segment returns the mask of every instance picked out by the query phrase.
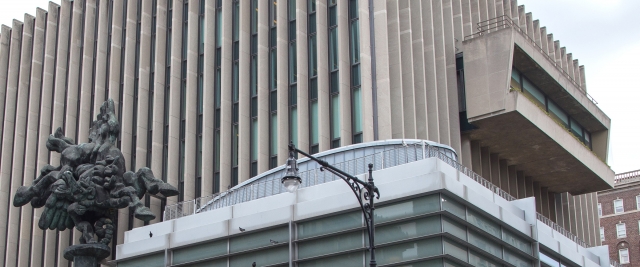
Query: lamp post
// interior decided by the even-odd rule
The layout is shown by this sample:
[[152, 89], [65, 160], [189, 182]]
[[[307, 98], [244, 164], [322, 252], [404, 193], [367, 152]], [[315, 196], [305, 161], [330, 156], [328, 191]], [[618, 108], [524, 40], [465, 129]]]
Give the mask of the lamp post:
[[285, 173], [281, 181], [286, 190], [291, 193], [297, 190], [303, 179], [299, 178], [296, 156], [296, 152], [305, 156], [321, 165], [321, 171], [326, 170], [339, 177], [347, 183], [357, 198], [364, 216], [369, 238], [370, 267], [375, 267], [377, 264], [375, 258], [375, 251], [374, 240], [375, 230], [373, 214], [374, 212], [374, 197], [379, 199], [379, 190], [374, 184], [372, 176], [372, 172], [373, 164], [369, 163], [368, 166], [369, 177], [367, 182], [363, 181], [335, 167], [324, 161], [314, 157], [296, 148], [294, 144], [290, 142], [289, 147], [289, 157], [285, 169]]

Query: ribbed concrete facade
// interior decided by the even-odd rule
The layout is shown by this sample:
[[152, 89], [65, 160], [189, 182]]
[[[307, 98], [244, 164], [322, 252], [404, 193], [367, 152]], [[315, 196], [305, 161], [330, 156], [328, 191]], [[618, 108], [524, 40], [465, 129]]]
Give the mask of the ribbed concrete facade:
[[[41, 231], [34, 223], [42, 211], [10, 206], [12, 196], [19, 186], [31, 184], [45, 164], [57, 166], [60, 159], [45, 148], [46, 138], [58, 127], [79, 142], [86, 142], [90, 125], [103, 101], [112, 97], [122, 127], [119, 145], [130, 169], [149, 166], [157, 176], [180, 188], [181, 197], [162, 200], [147, 197], [145, 201], [160, 218], [165, 205], [222, 191], [285, 162], [290, 139], [303, 150], [319, 152], [356, 143], [395, 138], [426, 139], [448, 145], [457, 151], [462, 163], [518, 198], [536, 196], [538, 211], [590, 243], [599, 244], [595, 194], [572, 196], [568, 193], [551, 191], [538, 183], [508, 157], [494, 151], [461, 128], [458, 71], [455, 58], [461, 51], [465, 37], [477, 32], [476, 23], [504, 15], [508, 16], [532, 39], [586, 92], [584, 68], [515, 0], [417, 0], [397, 1], [373, 0], [374, 14], [369, 14], [369, 0], [283, 0], [277, 1], [223, 0], [96, 0], [76, 1], [62, 0], [60, 6], [50, 2], [47, 10], [40, 9], [9, 26], [3, 25], [0, 32], [0, 117], [3, 121], [0, 172], [0, 233], [0, 266], [65, 266], [69, 264], [62, 256], [62, 249], [79, 241], [76, 232]], [[124, 210], [119, 210], [115, 242], [122, 243], [124, 231], [143, 225]], [[597, 147], [595, 133], [593, 150], [607, 150], [607, 145]], [[369, 16], [373, 16], [373, 32], [369, 26]], [[473, 57], [472, 52], [465, 51], [464, 57]], [[608, 131], [601, 139], [608, 143]]]

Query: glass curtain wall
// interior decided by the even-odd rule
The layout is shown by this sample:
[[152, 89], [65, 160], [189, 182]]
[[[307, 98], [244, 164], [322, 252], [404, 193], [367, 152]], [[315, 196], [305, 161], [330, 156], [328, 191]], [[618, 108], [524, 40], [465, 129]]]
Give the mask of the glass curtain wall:
[[269, 88], [269, 109], [270, 113], [269, 126], [269, 168], [274, 168], [279, 164], [277, 160], [278, 137], [277, 96], [277, 0], [273, 0], [269, 2], [269, 26], [270, 31], [269, 42]]
[[258, 58], [257, 46], [258, 30], [258, 0], [251, 0], [250, 10], [251, 18], [250, 16], [251, 24], [251, 42], [250, 46], [251, 50], [250, 63], [250, 95], [251, 99], [250, 108], [251, 119], [250, 126], [250, 159], [251, 163], [250, 176], [253, 177], [258, 174], [257, 162], [258, 158], [258, 110], [257, 88]]
[[199, 198], [201, 196], [202, 186], [202, 158], [203, 136], [203, 98], [204, 52], [205, 26], [205, 0], [199, 0], [198, 17], [198, 54], [197, 77], [198, 77], [197, 84], [197, 113], [196, 146], [196, 167], [195, 174], [196, 172], [195, 191], [195, 198]]
[[317, 29], [316, 20], [317, 22], [316, 14], [316, 0], [308, 0], [308, 59], [309, 90], [308, 94], [309, 104], [309, 134], [310, 146], [309, 150], [311, 154], [318, 153], [319, 151], [319, 138], [318, 95], [318, 78], [317, 55]]
[[330, 116], [331, 148], [336, 148], [340, 146], [340, 112], [339, 79], [339, 64], [338, 41], [338, 28], [337, 21], [338, 23], [337, 8], [337, 0], [329, 0], [328, 15], [328, 26], [329, 68], [330, 104]]
[[231, 169], [231, 186], [234, 186], [238, 184], [238, 159], [239, 131], [239, 0], [234, 0], [232, 8], [233, 12], [232, 17], [233, 56], [232, 75], [232, 128]]
[[362, 98], [361, 79], [360, 64], [359, 21], [358, 0], [349, 0], [349, 13], [350, 25], [349, 29], [350, 51], [351, 77], [350, 86], [351, 84], [352, 114], [352, 143], [355, 144], [363, 142], [362, 129]]
[[296, 18], [296, 0], [289, 0], [288, 5], [288, 19], [289, 23], [288, 27], [289, 53], [288, 59], [289, 81], [289, 140], [296, 146], [298, 146], [298, 123], [297, 100], [297, 52], [296, 35], [297, 31]]
[[184, 195], [185, 163], [186, 165], [185, 158], [186, 122], [186, 97], [187, 67], [188, 45], [188, 10], [189, 2], [188, 0], [184, 0], [183, 4], [182, 27], [182, 34], [181, 38], [182, 42], [181, 47], [181, 54], [180, 99], [180, 121], [179, 144], [179, 181], [178, 188], [180, 193], [178, 197], [179, 201], [184, 201]]
[[214, 179], [212, 185], [213, 186], [212, 191], [214, 193], [220, 192], [220, 130], [221, 98], [220, 100], [221, 92], [221, 59], [222, 37], [222, 0], [216, 0], [216, 7], [215, 44], [216, 48], [215, 53], [215, 70], [214, 93], [215, 108], [214, 115], [214, 168]]

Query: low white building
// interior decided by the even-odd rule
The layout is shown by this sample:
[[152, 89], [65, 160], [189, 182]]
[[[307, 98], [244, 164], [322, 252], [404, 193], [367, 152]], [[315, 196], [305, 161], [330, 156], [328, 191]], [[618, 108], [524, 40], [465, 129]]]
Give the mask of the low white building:
[[[373, 178], [382, 195], [375, 203], [376, 260], [379, 266], [516, 266], [521, 267], [560, 266], [609, 267], [608, 247], [585, 247], [583, 242], [537, 213], [534, 197], [516, 200], [508, 194], [458, 163], [456, 153], [449, 147], [422, 140], [389, 140], [354, 145], [324, 152], [317, 156], [364, 180], [368, 162], [374, 164]], [[303, 183], [295, 193], [287, 193], [279, 183], [283, 167], [276, 168], [209, 200], [201, 199], [167, 207], [164, 222], [134, 229], [125, 233], [124, 243], [117, 246], [116, 266], [251, 266], [255, 262], [257, 266], [368, 266], [366, 229], [357, 199], [345, 183], [329, 173], [320, 171], [316, 163], [302, 158], [299, 162]]]

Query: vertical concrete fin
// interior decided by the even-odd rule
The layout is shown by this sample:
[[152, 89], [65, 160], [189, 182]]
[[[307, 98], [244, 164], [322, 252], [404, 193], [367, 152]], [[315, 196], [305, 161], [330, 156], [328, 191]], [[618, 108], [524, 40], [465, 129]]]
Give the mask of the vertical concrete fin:
[[490, 155], [491, 173], [490, 177], [484, 177], [490, 179], [491, 183], [492, 183], [497, 186], [500, 187], [501, 183], [500, 168], [500, 163], [499, 154], [497, 153], [491, 153]]
[[[461, 9], [463, 28], [463, 37], [466, 36], [473, 34], [474, 28], [473, 30], [474, 26], [472, 23], [471, 2], [473, 1], [469, 0], [461, 0]], [[459, 40], [460, 43], [464, 40]]]
[[562, 61], [563, 55], [561, 49], [560, 43], [557, 39], [555, 42], [554, 40], [554, 52], [556, 64], [558, 67], [562, 68]]
[[548, 41], [546, 27], [540, 27], [540, 45], [544, 54], [548, 55], [548, 50], [549, 52], [548, 45]]
[[503, 11], [503, 15], [507, 16], [510, 19], [512, 19], [512, 15], [511, 2], [510, 0], [502, 0]]
[[[347, 1], [337, 1], [338, 17], [338, 45], [339, 55], [340, 107], [340, 135], [341, 139], [340, 144], [342, 146], [351, 145], [353, 140], [352, 121], [352, 111], [351, 107], [353, 103], [351, 93], [351, 85], [350, 81], [351, 73], [350, 69], [351, 65], [350, 57], [349, 28], [349, 9]], [[287, 139], [282, 142], [285, 146], [283, 155], [287, 155], [288, 134], [282, 136]], [[288, 44], [288, 39], [283, 39], [286, 48]], [[286, 65], [280, 69], [287, 69]], [[285, 9], [283, 14], [287, 13]], [[296, 1], [294, 0], [286, 0], [289, 1]], [[368, 46], [361, 44], [361, 46]], [[286, 71], [281, 73], [287, 73]]]
[[489, 10], [488, 1], [490, 0], [479, 0], [479, 8], [480, 18], [480, 22], [484, 22], [488, 20], [489, 18]]
[[472, 161], [471, 167], [472, 171], [478, 174], [482, 174], [482, 166], [483, 168], [482, 160], [482, 156], [481, 147], [479, 141], [470, 141], [471, 151], [471, 163]]
[[[529, 37], [531, 40], [535, 40], [533, 24], [532, 12], [529, 12], [525, 14], [526, 28], [526, 32]], [[523, 8], [524, 10], [524, 5]]]
[[415, 109], [414, 78], [414, 71], [412, 43], [411, 11], [410, 2], [409, 1], [398, 1], [398, 8], [399, 34], [400, 69], [396, 71], [401, 84], [402, 92], [402, 117], [404, 121], [403, 125], [404, 127], [402, 137], [405, 138], [415, 138], [416, 134], [416, 113]]
[[541, 190], [539, 182], [533, 182], [532, 185], [533, 191], [533, 195], [535, 198], [536, 207], [536, 211], [541, 214], [543, 214], [542, 203], [542, 197]]
[[479, 0], [470, 0], [470, 4], [471, 24], [471, 28], [472, 26], [471, 32], [474, 33], [478, 32], [478, 24], [481, 20], [481, 14], [480, 16], [481, 11], [480, 4]]
[[[425, 78], [425, 65], [423, 29], [422, 6], [423, 1], [417, 0], [411, 0], [411, 29], [412, 41], [411, 43], [413, 55], [413, 74], [415, 113], [415, 128], [416, 138], [421, 139], [428, 139], [427, 100]], [[457, 17], [461, 20], [461, 14]], [[461, 35], [462, 29], [458, 29]]]
[[568, 74], [571, 79], [574, 79], [574, 69], [573, 67], [574, 65], [572, 53], [567, 53], [566, 56], [567, 66], [567, 70]]
[[[258, 111], [258, 133], [269, 133], [269, 80], [268, 71], [258, 71], [257, 77]], [[299, 94], [299, 99], [298, 103], [307, 108], [309, 100], [306, 96], [308, 95], [308, 64], [301, 65], [308, 62], [308, 57], [307, 34], [299, 37], [300, 43], [298, 51], [299, 59], [298, 71], [299, 79], [306, 79], [306, 82], [301, 82], [298, 90]], [[268, 12], [258, 12], [258, 35], [257, 39], [258, 53], [258, 62], [268, 62], [269, 54], [269, 16]], [[269, 170], [269, 134], [258, 134], [258, 174]], [[301, 131], [298, 136], [301, 137], [298, 146], [305, 150], [309, 150], [311, 144], [308, 142], [310, 134], [305, 135]], [[306, 113], [308, 109], [300, 108], [302, 112], [298, 118], [305, 118], [300, 125], [307, 124], [303, 130], [308, 130], [310, 123], [309, 117]], [[258, 1], [258, 10], [268, 10], [270, 1]], [[220, 188], [223, 192], [229, 184], [227, 183], [222, 187], [222, 175]], [[306, 18], [298, 21], [306, 26], [307, 21]], [[306, 34], [307, 27], [300, 26], [298, 29], [304, 29]], [[223, 12], [223, 20], [227, 13]], [[306, 13], [306, 2], [304, 5]], [[211, 38], [216, 39], [213, 35]], [[221, 146], [223, 142], [220, 140]]]
[[561, 47], [560, 50], [560, 59], [562, 67], [565, 73], [568, 73], [568, 69], [566, 47]]
[[539, 20], [534, 20], [533, 23], [533, 38], [536, 44], [540, 47], [541, 47], [541, 37], [540, 24]]
[[509, 183], [508, 192], [513, 196], [516, 198], [520, 198], [520, 196], [518, 190], [518, 183], [516, 166], [515, 165], [511, 165], [509, 166], [508, 167], [508, 177]]
[[573, 73], [575, 82], [577, 83], [580, 88], [582, 86], [581, 81], [579, 64], [579, 60], [578, 59], [574, 59], [572, 63], [573, 63]]
[[488, 147], [481, 147], [480, 150], [480, 155], [482, 170], [479, 174], [486, 179], [490, 181], [491, 181], [491, 160], [490, 151]]
[[527, 192], [526, 194], [525, 176], [523, 171], [518, 171], [516, 172], [517, 186], [518, 194], [518, 198], [524, 198], [528, 197]]
[[493, 0], [494, 2], [495, 13], [495, 17], [499, 17], [504, 15], [505, 13], [505, 8], [503, 4], [503, 0]]
[[555, 61], [555, 42], [553, 36], [553, 34], [548, 34], [547, 36], [548, 50], [548, 54], [551, 59]]
[[388, 36], [389, 66], [389, 78], [391, 82], [390, 85], [390, 96], [391, 116], [391, 124], [392, 138], [404, 138], [403, 132], [404, 130], [404, 118], [403, 113], [404, 109], [403, 102], [403, 94], [404, 92], [402, 88], [404, 84], [398, 81], [402, 81], [402, 71], [401, 62], [402, 56], [400, 52], [400, 31], [399, 2], [393, 1], [387, 1], [387, 24]]
[[331, 136], [330, 129], [330, 115], [329, 78], [329, 67], [328, 56], [326, 56], [320, 51], [328, 51], [328, 11], [327, 0], [317, 1], [317, 28], [318, 68], [318, 114], [319, 123], [318, 127], [319, 133], [319, 151], [322, 152], [330, 149]]
[[514, 25], [519, 27], [520, 25], [520, 18], [517, 0], [510, 0], [510, 11], [511, 11], [510, 15]]
[[527, 23], [526, 18], [525, 7], [524, 5], [520, 5], [517, 7], [518, 13], [518, 20], [519, 24], [517, 24], [521, 29], [524, 34], [528, 34], [527, 29]]
[[[289, 131], [289, 82], [288, 63], [289, 59], [288, 50], [289, 45], [288, 22], [288, 1], [296, 1], [294, 0], [278, 1], [276, 6], [277, 18], [279, 22], [277, 26], [277, 59], [276, 63], [277, 73], [277, 107], [278, 113], [277, 164], [283, 164], [288, 157]], [[249, 73], [249, 52], [250, 12], [239, 12], [240, 26], [239, 30], [240, 36], [240, 73]], [[340, 7], [347, 8], [347, 3], [338, 2], [338, 51], [339, 61], [349, 57], [344, 45], [348, 43], [347, 27], [343, 27], [347, 20], [341, 18], [349, 13], [342, 11]], [[239, 148], [240, 161], [247, 164], [244, 172], [239, 165], [239, 181], [249, 180], [250, 172], [249, 147], [250, 141], [247, 134], [245, 138], [240, 134], [240, 143], [245, 145]], [[246, 92], [246, 98], [240, 100], [245, 100], [246, 104], [240, 103], [240, 110], [244, 109], [247, 115], [245, 121], [241, 120], [239, 133], [249, 132], [249, 106], [250, 97], [248, 91], [241, 88], [248, 88], [248, 79], [240, 79], [239, 89], [241, 96]], [[345, 100], [349, 103], [349, 94], [343, 92], [346, 80], [341, 76], [349, 71], [339, 66], [340, 83], [339, 87], [340, 93], [340, 101], [343, 105]], [[343, 127], [339, 127], [341, 145], [350, 144], [351, 130], [349, 121], [348, 133]], [[250, 1], [240, 1], [240, 11], [250, 10]], [[341, 114], [351, 114], [350, 110], [346, 110], [338, 104]], [[339, 122], [344, 123], [344, 116], [339, 116]], [[247, 39], [242, 39], [243, 34]], [[243, 124], [245, 131], [242, 132]], [[242, 52], [244, 47], [246, 52]], [[242, 86], [246, 83], [246, 87]]]
[[509, 181], [509, 173], [507, 160], [503, 159], [500, 159], [499, 163], [500, 177], [500, 183], [498, 186], [503, 190], [509, 193], [510, 193]]
[[[251, 177], [251, 106], [251, 90], [247, 90], [251, 85], [251, 79], [245, 79], [239, 78], [238, 123], [238, 132], [248, 134], [238, 134], [238, 182], [241, 183], [247, 180]], [[251, 16], [253, 11], [247, 12], [246, 11], [251, 9], [251, 1], [239, 1], [239, 9], [244, 11], [239, 13], [239, 65], [238, 69], [239, 73], [251, 73], [250, 67], [251, 53], [250, 41], [251, 39]], [[289, 141], [289, 137], [288, 126], [289, 122], [288, 115], [288, 98], [289, 94], [288, 86], [289, 80], [287, 71], [278, 71], [278, 80], [283, 88], [278, 87], [278, 111], [280, 119], [278, 123], [286, 123], [287, 130], [280, 131], [278, 143], [280, 147], [288, 145]], [[287, 23], [279, 23], [278, 28], [278, 50], [280, 53], [277, 64], [279, 68], [284, 63], [283, 69], [288, 69], [286, 61], [282, 63], [280, 57], [284, 56], [284, 60], [288, 60], [288, 42], [287, 33], [284, 48], [281, 40], [282, 30], [279, 28], [288, 26], [288, 21], [287, 3], [280, 2], [277, 12], [279, 21]], [[287, 152], [283, 152], [279, 150], [277, 154], [287, 156]], [[284, 100], [285, 108], [281, 108]], [[284, 93], [284, 99], [279, 96]], [[199, 53], [197, 47], [195, 52]], [[197, 32], [193, 35], [198, 36]], [[198, 112], [195, 112], [196, 117]]]
[[[390, 22], [389, 20], [391, 15], [387, 9], [385, 0], [374, 0], [374, 10], [375, 44], [376, 44], [374, 53], [377, 61], [375, 82], [377, 86], [377, 112], [379, 140], [393, 138], [393, 121], [392, 110], [398, 108], [391, 105], [391, 92], [390, 56], [390, 39], [389, 41], [390, 32], [388, 26]], [[359, 4], [361, 11], [361, 15], [367, 12], [367, 16], [361, 17], [361, 25], [368, 25], [368, 23], [364, 23], [364, 18], [369, 18], [368, 9], [369, 5], [367, 0], [360, 0]], [[369, 36], [369, 27], [367, 26], [365, 31], [361, 31], [361, 34]], [[361, 48], [370, 46], [363, 42]], [[367, 11], [362, 10], [366, 7]], [[427, 5], [426, 2], [423, 7]]]
[[580, 65], [579, 67], [580, 75], [580, 82], [582, 90], [586, 92], [587, 91], [587, 87], [585, 73], [585, 69], [584, 65]]
[[435, 30], [434, 27], [431, 1], [422, 3], [422, 18], [423, 39], [424, 74], [426, 94], [426, 106], [427, 115], [426, 117], [428, 126], [427, 130], [428, 132], [428, 140], [439, 140], [440, 137], [438, 119], [438, 102], [436, 56], [436, 49], [434, 35]]

